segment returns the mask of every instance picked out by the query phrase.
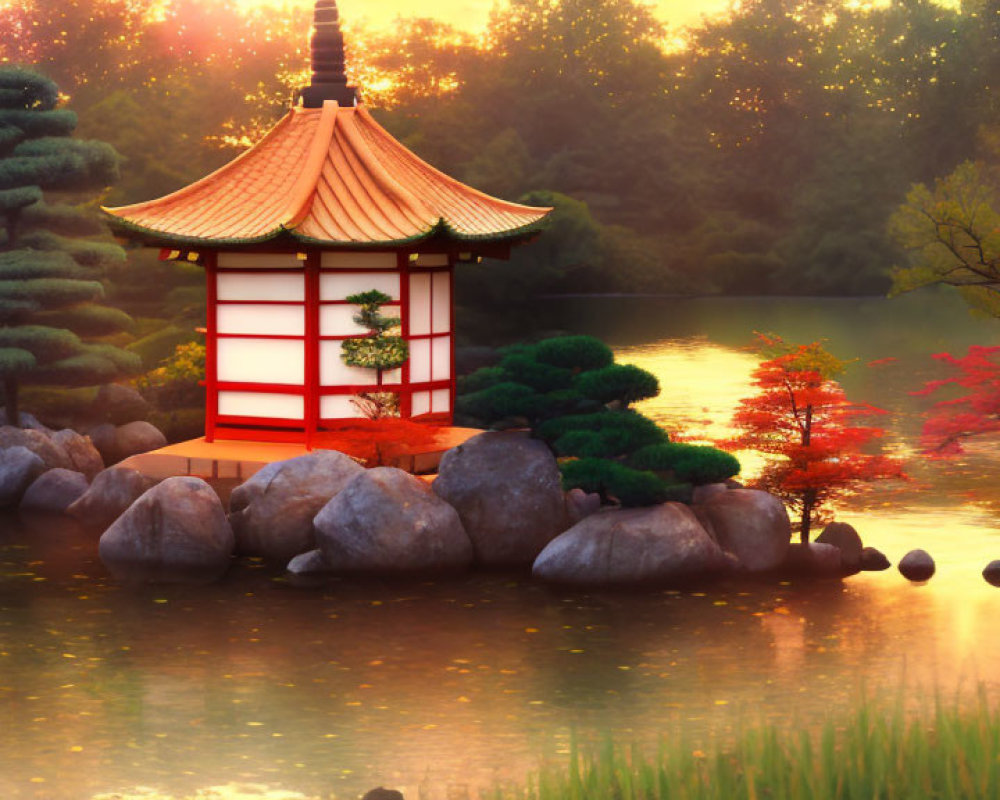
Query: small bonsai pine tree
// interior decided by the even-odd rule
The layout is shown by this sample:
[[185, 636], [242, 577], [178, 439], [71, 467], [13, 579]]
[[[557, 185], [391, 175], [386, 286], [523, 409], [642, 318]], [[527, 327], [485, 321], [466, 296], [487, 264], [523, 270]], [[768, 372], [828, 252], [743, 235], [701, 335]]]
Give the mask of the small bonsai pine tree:
[[[407, 342], [400, 336], [389, 333], [400, 325], [401, 320], [396, 317], [386, 317], [381, 312], [381, 307], [391, 301], [391, 297], [375, 289], [346, 297], [348, 302], [360, 306], [360, 310], [354, 315], [355, 323], [369, 331], [367, 336], [344, 340], [341, 358], [349, 366], [359, 367], [376, 370], [376, 384], [381, 387], [384, 372], [400, 367], [407, 359], [409, 354]], [[398, 415], [398, 398], [394, 392], [362, 392], [355, 401], [369, 418], [375, 419]]]
[[0, 365], [7, 424], [19, 425], [19, 389], [24, 383], [75, 386], [85, 386], [106, 382], [140, 370], [139, 358], [101, 340], [128, 327], [132, 320], [122, 312], [100, 304], [105, 289], [101, 281], [108, 269], [125, 263], [124, 250], [102, 237], [106, 232], [86, 197], [111, 185], [118, 176], [118, 155], [107, 143], [71, 139], [77, 115], [58, 107], [58, 89], [49, 79], [22, 68], [0, 68]]

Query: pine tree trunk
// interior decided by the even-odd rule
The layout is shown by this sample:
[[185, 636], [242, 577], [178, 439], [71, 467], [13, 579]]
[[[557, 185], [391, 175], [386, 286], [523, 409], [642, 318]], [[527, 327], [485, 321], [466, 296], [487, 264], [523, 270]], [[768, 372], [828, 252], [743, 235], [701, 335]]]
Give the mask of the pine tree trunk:
[[16, 427], [20, 427], [20, 415], [18, 397], [19, 388], [17, 379], [14, 377], [6, 377], [3, 382], [5, 399], [6, 424]]

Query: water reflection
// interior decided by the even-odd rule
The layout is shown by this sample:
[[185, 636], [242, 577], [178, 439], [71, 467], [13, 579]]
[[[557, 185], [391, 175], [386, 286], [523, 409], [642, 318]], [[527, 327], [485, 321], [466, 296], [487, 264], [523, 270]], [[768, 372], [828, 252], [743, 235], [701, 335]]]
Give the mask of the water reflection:
[[[566, 750], [571, 730], [584, 739], [599, 739], [607, 729], [653, 747], [661, 736], [684, 737], [694, 749], [760, 718], [806, 727], [847, 708], [861, 692], [882, 699], [904, 688], [919, 703], [936, 687], [947, 693], [983, 682], [997, 689], [1000, 649], [994, 623], [1000, 597], [978, 574], [1000, 551], [993, 451], [985, 447], [952, 466], [914, 464], [917, 477], [904, 496], [868, 492], [837, 511], [894, 561], [914, 546], [926, 547], [938, 560], [938, 573], [927, 585], [910, 586], [894, 570], [838, 582], [797, 582], [776, 586], [729, 582], [702, 592], [587, 593], [559, 591], [532, 584], [521, 575], [487, 574], [450, 582], [404, 584], [341, 580], [302, 589], [247, 561], [216, 586], [125, 587], [109, 579], [97, 559], [95, 537], [68, 524], [0, 518], [0, 764], [0, 796], [75, 800], [126, 787], [152, 786], [178, 796], [201, 787], [252, 782], [322, 796], [353, 797], [379, 783], [403, 788], [408, 800], [476, 796], [475, 788], [523, 774]], [[646, 409], [668, 426], [708, 440], [723, 435], [733, 404], [746, 393], [754, 358], [740, 349], [761, 328], [801, 342], [828, 335], [833, 352], [870, 359], [894, 353], [885, 343], [931, 336], [890, 315], [895, 306], [831, 308], [829, 303], [726, 303], [721, 312], [699, 302], [645, 319], [635, 331], [609, 313], [587, 324], [619, 325], [618, 353], [657, 372], [665, 392]], [[915, 400], [896, 388], [919, 378], [926, 354], [910, 349], [879, 376], [848, 385], [849, 394], [893, 409], [891, 440], [908, 448], [918, 421]], [[813, 329], [854, 309], [847, 325], [875, 326], [844, 339]], [[946, 324], [939, 308], [917, 310], [949, 330], [954, 342], [983, 332]]]

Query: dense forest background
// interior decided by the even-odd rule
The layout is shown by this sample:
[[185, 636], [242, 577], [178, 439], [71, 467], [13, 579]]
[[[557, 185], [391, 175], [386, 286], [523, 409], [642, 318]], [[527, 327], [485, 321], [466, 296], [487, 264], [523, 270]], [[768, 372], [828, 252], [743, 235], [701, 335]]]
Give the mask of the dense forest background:
[[[484, 36], [474, 36], [429, 19], [401, 19], [390, 33], [346, 27], [349, 68], [377, 119], [431, 164], [501, 197], [558, 206], [550, 231], [508, 263], [463, 271], [461, 297], [470, 305], [493, 306], [551, 292], [608, 292], [830, 294], [884, 293], [890, 287], [889, 268], [905, 259], [887, 232], [887, 221], [913, 184], [947, 175], [966, 159], [997, 157], [1000, 2], [971, 0], [948, 8], [923, 0], [896, 0], [883, 4], [749, 0], [677, 38], [636, 0], [515, 0], [495, 11]], [[125, 157], [121, 181], [103, 201], [111, 205], [148, 199], [184, 185], [230, 159], [285, 113], [294, 87], [305, 84], [311, 3], [296, 10], [241, 12], [222, 0], [15, 0], [0, 9], [0, 59], [34, 67], [55, 79], [80, 118], [78, 135], [109, 141]], [[116, 298], [133, 316], [198, 320], [200, 276], [143, 256], [144, 281], [121, 281]]]

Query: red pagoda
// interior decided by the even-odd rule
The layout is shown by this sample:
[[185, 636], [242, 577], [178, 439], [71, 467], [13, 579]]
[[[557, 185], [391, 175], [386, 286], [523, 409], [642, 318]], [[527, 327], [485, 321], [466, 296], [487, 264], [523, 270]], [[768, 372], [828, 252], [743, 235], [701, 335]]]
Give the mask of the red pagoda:
[[550, 209], [523, 206], [488, 196], [436, 170], [398, 142], [374, 120], [345, 78], [343, 42], [335, 0], [317, 0], [312, 41], [312, 79], [285, 117], [256, 145], [214, 173], [165, 197], [129, 206], [105, 209], [116, 234], [143, 244], [162, 248], [162, 257], [187, 259], [205, 267], [207, 286], [206, 365], [206, 441], [240, 439], [313, 443], [317, 432], [363, 415], [351, 397], [376, 389], [375, 371], [347, 366], [341, 358], [343, 340], [367, 334], [352, 319], [358, 308], [345, 300], [350, 295], [376, 288], [393, 299], [386, 312], [399, 318], [410, 355], [403, 367], [384, 374], [377, 390], [397, 393], [401, 417], [449, 426], [454, 408], [453, 270], [457, 262], [509, 256], [511, 246], [533, 237]]

